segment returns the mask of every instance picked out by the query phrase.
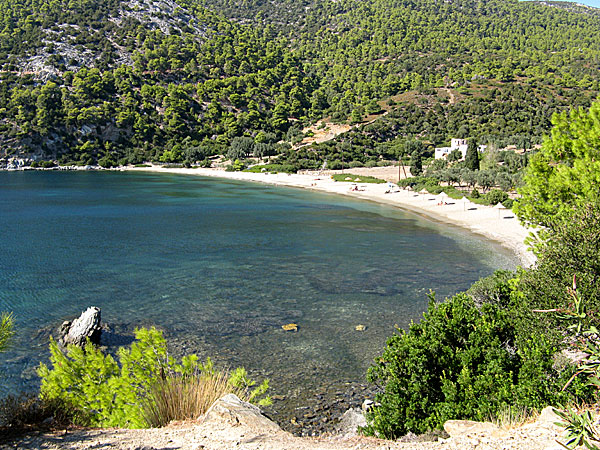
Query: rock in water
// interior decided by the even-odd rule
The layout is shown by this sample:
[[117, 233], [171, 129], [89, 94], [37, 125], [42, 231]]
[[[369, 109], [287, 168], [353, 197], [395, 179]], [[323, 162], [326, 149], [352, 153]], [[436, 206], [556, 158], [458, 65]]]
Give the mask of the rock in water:
[[101, 329], [101, 315], [100, 308], [92, 306], [82, 313], [79, 318], [75, 319], [68, 327], [65, 322], [61, 327], [60, 332], [62, 335], [59, 340], [59, 341], [63, 346], [72, 345], [83, 347], [85, 344], [88, 337], [92, 343], [96, 345], [100, 345]]

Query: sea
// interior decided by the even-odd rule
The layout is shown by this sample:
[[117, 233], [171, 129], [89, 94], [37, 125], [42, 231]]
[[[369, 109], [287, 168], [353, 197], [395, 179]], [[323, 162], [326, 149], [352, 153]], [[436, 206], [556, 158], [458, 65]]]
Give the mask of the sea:
[[[10, 349], [0, 355], [0, 396], [36, 391], [40, 383], [35, 371], [41, 362], [48, 362], [48, 339], [64, 321], [73, 319], [89, 306], [98, 306], [112, 333], [127, 342], [136, 327], [155, 326], [164, 331], [172, 357], [192, 353], [211, 358], [220, 369], [244, 366], [255, 379], [270, 378], [270, 392], [281, 401], [281, 409], [296, 411], [312, 392], [333, 392], [333, 396], [359, 385], [364, 387], [366, 370], [384, 349], [387, 338], [420, 320], [433, 294], [438, 301], [467, 288], [475, 281], [500, 269], [515, 269], [519, 259], [502, 246], [457, 227], [390, 206], [306, 190], [189, 175], [130, 172], [41, 172], [0, 172], [0, 311], [13, 313], [17, 332]], [[283, 331], [286, 324], [297, 324], [297, 331]]]

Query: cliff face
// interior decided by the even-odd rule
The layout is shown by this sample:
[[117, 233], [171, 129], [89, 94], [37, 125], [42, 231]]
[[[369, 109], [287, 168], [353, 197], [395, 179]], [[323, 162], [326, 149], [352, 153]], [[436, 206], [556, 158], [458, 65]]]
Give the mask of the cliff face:
[[173, 449], [192, 450], [209, 449], [213, 450], [250, 449], [279, 450], [289, 449], [302, 450], [347, 450], [359, 448], [365, 450], [385, 449], [394, 450], [471, 450], [478, 449], [495, 450], [508, 449], [531, 450], [558, 450], [562, 448], [557, 442], [561, 437], [562, 429], [554, 424], [560, 419], [547, 407], [535, 422], [509, 429], [502, 429], [490, 423], [480, 423], [468, 421], [448, 421], [444, 428], [451, 437], [434, 442], [418, 442], [418, 437], [406, 437], [398, 441], [385, 441], [365, 437], [342, 435], [313, 438], [299, 438], [281, 430], [278, 425], [261, 415], [257, 407], [241, 401], [233, 395], [228, 395], [217, 401], [204, 416], [194, 421], [172, 424], [165, 428], [142, 430], [124, 430], [112, 429], [76, 430], [27, 436], [0, 445], [0, 450], [17, 448], [24, 449], [65, 449], [80, 450], [100, 447], [108, 449]]

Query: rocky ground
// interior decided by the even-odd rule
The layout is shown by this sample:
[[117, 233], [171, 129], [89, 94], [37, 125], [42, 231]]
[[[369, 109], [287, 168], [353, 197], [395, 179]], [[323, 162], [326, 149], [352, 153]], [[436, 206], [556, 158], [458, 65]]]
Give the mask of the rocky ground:
[[387, 441], [358, 436], [353, 432], [354, 422], [339, 430], [337, 434], [311, 438], [298, 437], [284, 431], [277, 425], [260, 414], [258, 408], [240, 401], [234, 396], [229, 395], [220, 400], [202, 417], [195, 421], [175, 423], [160, 429], [138, 430], [106, 429], [79, 429], [31, 434], [0, 444], [0, 450], [17, 449], [65, 449], [74, 450], [109, 449], [136, 450], [223, 450], [227, 449], [262, 450], [337, 450], [356, 449], [367, 450], [378, 449], [397, 450], [497, 450], [504, 449], [537, 450], [559, 450], [563, 448], [558, 442], [561, 438], [562, 429], [554, 424], [558, 419], [548, 407], [536, 421], [512, 429], [502, 429], [490, 423], [481, 423], [466, 421], [449, 421], [444, 427], [450, 437], [432, 442], [418, 442], [418, 438], [405, 438], [398, 441]]

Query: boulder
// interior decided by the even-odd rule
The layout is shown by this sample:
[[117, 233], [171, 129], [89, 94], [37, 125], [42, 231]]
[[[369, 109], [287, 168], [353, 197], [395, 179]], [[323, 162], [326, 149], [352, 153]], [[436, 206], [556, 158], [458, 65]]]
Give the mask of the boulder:
[[358, 435], [358, 427], [365, 427], [367, 424], [365, 417], [361, 410], [357, 408], [351, 408], [346, 411], [342, 416], [339, 423], [336, 427], [336, 432], [341, 435], [345, 437], [353, 437]]
[[99, 345], [101, 336], [101, 315], [100, 308], [91, 306], [80, 315], [81, 316], [70, 323], [66, 322], [61, 325], [59, 332], [59, 343], [66, 347], [68, 345], [75, 345], [83, 347], [88, 339], [95, 345]]
[[537, 424], [541, 426], [548, 427], [554, 427], [561, 428], [556, 425], [557, 422], [563, 422], [565, 421], [554, 412], [555, 407], [549, 406], [542, 410], [537, 420]]
[[479, 422], [467, 420], [449, 420], [444, 423], [444, 430], [453, 438], [465, 437], [477, 435], [483, 435], [493, 437], [500, 437], [505, 436], [506, 432], [493, 423], [487, 422]]
[[274, 434], [282, 432], [281, 428], [263, 415], [258, 407], [249, 403], [243, 401], [233, 394], [227, 394], [213, 404], [201, 419], [203, 424], [209, 424], [213, 428], [220, 428], [224, 425], [228, 427], [240, 427], [247, 431], [259, 434]]

